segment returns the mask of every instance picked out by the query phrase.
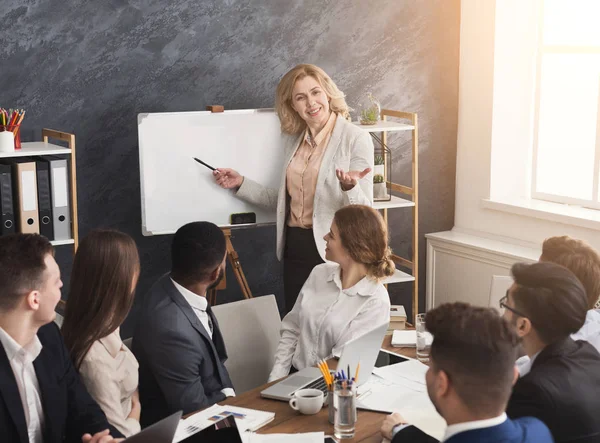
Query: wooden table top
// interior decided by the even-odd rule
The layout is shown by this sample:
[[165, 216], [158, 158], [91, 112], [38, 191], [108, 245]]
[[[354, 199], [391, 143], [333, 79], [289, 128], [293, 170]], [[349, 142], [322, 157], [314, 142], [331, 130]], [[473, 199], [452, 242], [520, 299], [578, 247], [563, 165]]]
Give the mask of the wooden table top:
[[[327, 435], [333, 435], [334, 431], [333, 427], [328, 420], [328, 408], [324, 408], [316, 415], [307, 416], [295, 411], [285, 402], [261, 398], [260, 391], [277, 382], [271, 382], [235, 397], [230, 397], [218, 404], [229, 405], [267, 411], [276, 413], [273, 421], [259, 429], [258, 433], [264, 434], [277, 433], [292, 433], [315, 432], [323, 431]], [[382, 439], [380, 432], [381, 425], [387, 414], [377, 412], [358, 410], [358, 418], [355, 437], [344, 441], [353, 442], [374, 442], [381, 443]], [[382, 348], [408, 357], [416, 358], [416, 348], [395, 348], [391, 346], [391, 336], [386, 336], [383, 341]]]

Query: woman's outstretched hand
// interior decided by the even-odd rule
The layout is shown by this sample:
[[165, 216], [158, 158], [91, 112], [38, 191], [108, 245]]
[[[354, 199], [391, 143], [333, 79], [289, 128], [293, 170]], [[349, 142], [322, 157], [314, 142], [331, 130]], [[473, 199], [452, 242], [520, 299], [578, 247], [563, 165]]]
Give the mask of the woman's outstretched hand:
[[371, 170], [371, 168], [367, 168], [362, 171], [350, 171], [346, 172], [342, 169], [337, 168], [336, 171], [336, 175], [342, 187], [346, 191], [351, 190], [357, 183], [361, 179], [365, 177]]

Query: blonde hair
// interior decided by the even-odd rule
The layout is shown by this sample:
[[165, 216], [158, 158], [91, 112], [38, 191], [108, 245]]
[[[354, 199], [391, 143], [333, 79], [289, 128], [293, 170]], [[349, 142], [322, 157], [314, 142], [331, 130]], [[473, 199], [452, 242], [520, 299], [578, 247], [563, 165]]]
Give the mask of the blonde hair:
[[345, 95], [322, 69], [312, 64], [301, 64], [288, 71], [282, 78], [277, 86], [275, 104], [276, 111], [280, 120], [281, 128], [282, 132], [289, 134], [298, 134], [306, 128], [306, 123], [292, 107], [292, 94], [294, 86], [297, 80], [303, 79], [307, 76], [311, 76], [320, 84], [330, 101], [330, 109], [345, 118], [349, 117], [349, 108], [345, 100]]
[[366, 265], [367, 269], [367, 275], [378, 280], [384, 277], [393, 275], [396, 266], [391, 258], [391, 250], [388, 245], [388, 233], [386, 224], [379, 212], [371, 207], [362, 205], [348, 205], [335, 212], [334, 221], [337, 227], [342, 245], [354, 261]]

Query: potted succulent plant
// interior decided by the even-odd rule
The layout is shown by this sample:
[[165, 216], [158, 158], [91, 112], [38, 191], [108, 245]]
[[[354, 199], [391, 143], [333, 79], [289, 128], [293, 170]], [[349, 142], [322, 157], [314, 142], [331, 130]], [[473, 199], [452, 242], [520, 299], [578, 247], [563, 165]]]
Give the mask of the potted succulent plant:
[[388, 195], [385, 181], [384, 176], [380, 174], [375, 174], [373, 178], [373, 195], [374, 199], [387, 199]]
[[367, 95], [368, 101], [363, 107], [361, 104], [360, 119], [360, 125], [374, 125], [380, 120], [381, 106], [378, 100], [369, 92]]
[[384, 157], [381, 155], [375, 155], [374, 160], [374, 175], [384, 175]]

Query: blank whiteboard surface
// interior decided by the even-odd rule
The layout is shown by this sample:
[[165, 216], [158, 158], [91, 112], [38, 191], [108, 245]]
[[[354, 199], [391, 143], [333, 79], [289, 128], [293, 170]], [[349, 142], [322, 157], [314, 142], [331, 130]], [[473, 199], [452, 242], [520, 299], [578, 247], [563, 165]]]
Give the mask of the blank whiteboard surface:
[[180, 226], [193, 221], [210, 221], [222, 227], [230, 226], [230, 214], [248, 212], [256, 213], [257, 224], [275, 222], [275, 212], [245, 202], [235, 197], [232, 191], [220, 188], [215, 182], [211, 170], [193, 160], [194, 156], [215, 168], [222, 167], [232, 168], [244, 175], [268, 187], [278, 188], [283, 173], [284, 149], [279, 120], [273, 110], [233, 110], [222, 113], [194, 112], [138, 114], [138, 121], [142, 222], [143, 235], [173, 234]]

